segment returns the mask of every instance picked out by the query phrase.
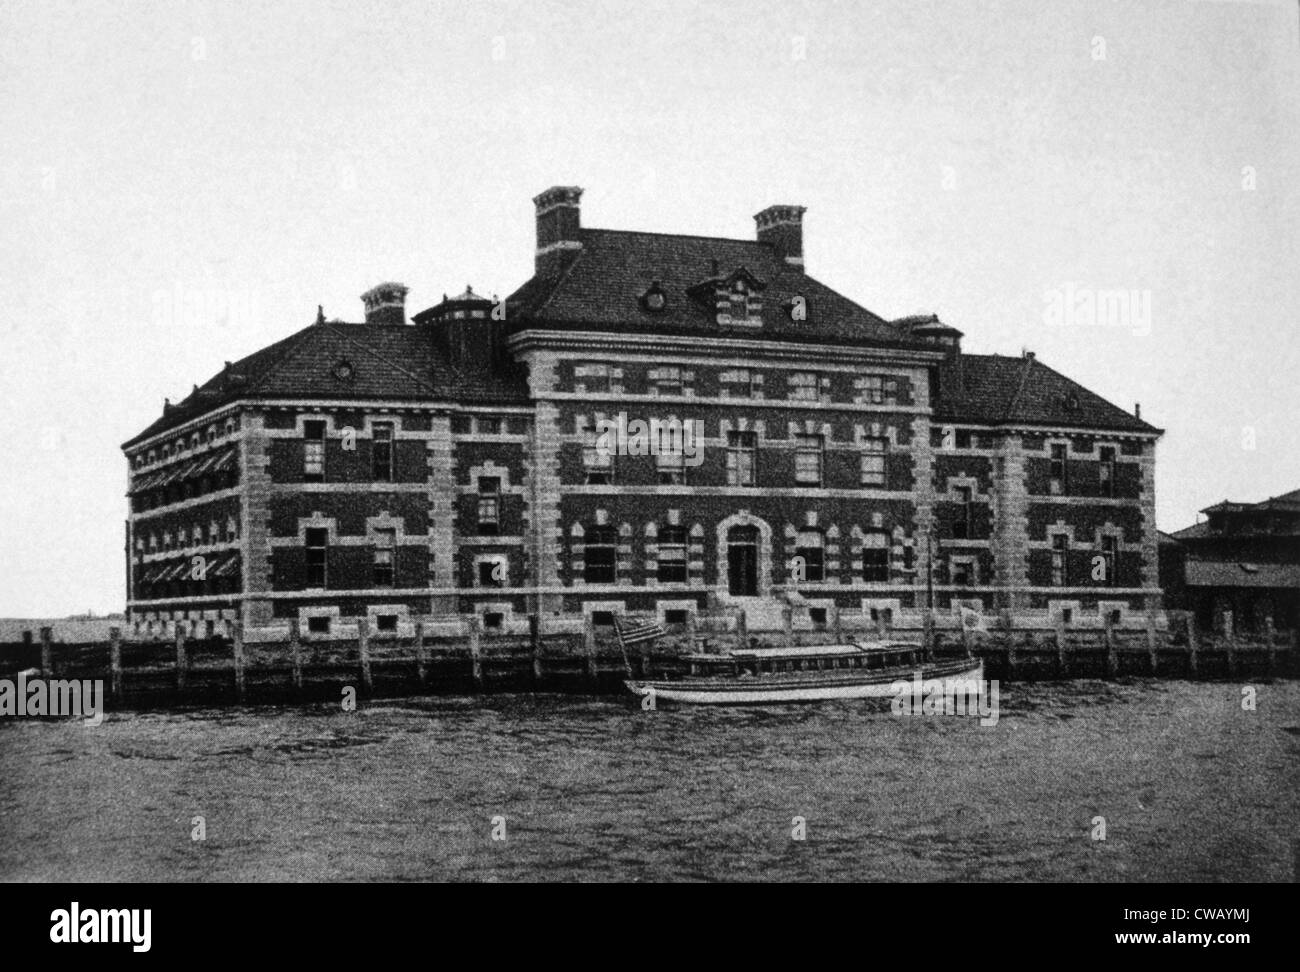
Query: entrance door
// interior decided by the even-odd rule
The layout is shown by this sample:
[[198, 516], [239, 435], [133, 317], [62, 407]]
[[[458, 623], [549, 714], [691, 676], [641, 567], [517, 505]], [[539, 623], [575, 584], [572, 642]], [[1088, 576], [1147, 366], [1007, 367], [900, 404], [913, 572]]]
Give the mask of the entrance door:
[[728, 531], [728, 568], [729, 594], [736, 596], [753, 596], [758, 594], [758, 553], [759, 533], [757, 528], [752, 526], [735, 526]]

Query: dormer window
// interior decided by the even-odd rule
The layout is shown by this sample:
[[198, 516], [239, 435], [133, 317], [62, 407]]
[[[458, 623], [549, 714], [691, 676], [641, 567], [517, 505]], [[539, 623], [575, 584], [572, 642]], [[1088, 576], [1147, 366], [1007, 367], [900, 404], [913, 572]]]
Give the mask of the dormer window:
[[748, 288], [743, 280], [737, 279], [732, 285], [729, 296], [730, 304], [729, 315], [732, 321], [746, 321], [749, 317], [748, 303], [749, 299]]

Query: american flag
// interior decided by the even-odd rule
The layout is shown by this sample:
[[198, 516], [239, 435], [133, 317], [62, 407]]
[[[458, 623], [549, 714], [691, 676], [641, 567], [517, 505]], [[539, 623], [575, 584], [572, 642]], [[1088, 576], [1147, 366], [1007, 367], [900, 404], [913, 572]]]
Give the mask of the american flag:
[[625, 619], [616, 615], [615, 620], [615, 630], [620, 643], [623, 647], [646, 641], [652, 641], [667, 634], [666, 630], [655, 620], [643, 620]]

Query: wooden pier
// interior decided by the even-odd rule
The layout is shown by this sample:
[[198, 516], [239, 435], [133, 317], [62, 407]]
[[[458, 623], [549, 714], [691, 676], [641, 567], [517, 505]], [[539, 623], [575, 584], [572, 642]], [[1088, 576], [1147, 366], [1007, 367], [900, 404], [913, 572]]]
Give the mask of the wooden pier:
[[799, 623], [785, 610], [773, 631], [754, 627], [742, 610], [690, 617], [657, 642], [638, 644], [632, 656], [623, 653], [611, 628], [597, 627], [589, 618], [529, 618], [505, 631], [485, 629], [480, 618], [414, 618], [405, 632], [379, 633], [361, 618], [352, 637], [329, 639], [308, 636], [292, 621], [272, 640], [250, 641], [236, 624], [224, 636], [192, 638], [180, 623], [165, 637], [127, 641], [116, 627], [107, 643], [78, 644], [55, 641], [49, 627], [18, 644], [0, 645], [0, 679], [35, 669], [46, 679], [102, 679], [114, 706], [337, 700], [348, 686], [361, 698], [427, 694], [463, 694], [498, 691], [618, 692], [627, 677], [660, 677], [686, 671], [686, 654], [749, 645], [817, 644], [844, 641], [917, 641], [931, 659], [969, 655], [984, 659], [986, 677], [1010, 681], [1046, 679], [1148, 677], [1195, 679], [1252, 679], [1300, 675], [1296, 632], [1267, 631], [1258, 638], [1200, 632], [1187, 614], [1160, 612], [1120, 625], [1107, 618], [1091, 625], [1067, 625], [1063, 620], [1001, 612], [964, 626], [958, 616], [924, 611], [904, 612], [897, 622], [839, 610], [823, 624]]

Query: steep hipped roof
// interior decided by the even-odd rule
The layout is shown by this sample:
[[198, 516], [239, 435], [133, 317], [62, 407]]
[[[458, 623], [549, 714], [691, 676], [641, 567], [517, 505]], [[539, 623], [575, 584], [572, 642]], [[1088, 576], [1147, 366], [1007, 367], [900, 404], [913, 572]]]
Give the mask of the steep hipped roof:
[[[941, 348], [917, 336], [927, 330], [948, 340], [962, 333], [929, 316], [889, 322], [829, 288], [785, 261], [771, 242], [614, 230], [580, 229], [581, 248], [557, 272], [535, 275], [509, 297], [506, 327], [514, 331], [537, 328], [698, 337], [704, 342], [720, 335], [826, 345], [835, 344], [934, 352]], [[234, 400], [249, 397], [526, 403], [529, 395], [521, 374], [509, 368], [492, 369], [485, 354], [454, 368], [432, 308], [414, 316], [415, 324], [318, 322], [227, 367], [123, 446], [127, 447]], [[1160, 431], [1029, 356], [970, 355], [957, 352], [945, 357], [934, 407], [936, 421], [1076, 428], [1153, 434]], [[750, 282], [761, 303], [761, 326], [718, 326], [716, 315], [716, 285], [742, 275]], [[652, 310], [642, 298], [655, 286], [666, 298], [662, 310]], [[805, 317], [797, 320], [789, 308], [802, 298]], [[335, 373], [341, 360], [351, 365], [347, 378]], [[460, 299], [482, 301], [468, 290]]]
[[936, 421], [967, 422], [982, 424], [1018, 424], [1053, 427], [1156, 433], [1160, 430], [1109, 402], [1029, 355], [1018, 357], [964, 354], [950, 357], [941, 368], [939, 397], [934, 406]]
[[[224, 368], [136, 436], [124, 443], [123, 448], [197, 417], [229, 401], [248, 397], [334, 399], [374, 399], [424, 401], [513, 402], [526, 400], [526, 390], [519, 375], [478, 368], [455, 368], [433, 329], [398, 324], [319, 322]], [[341, 361], [350, 365], [345, 379], [334, 372]]]
[[[517, 328], [538, 325], [567, 329], [608, 330], [645, 333], [718, 335], [712, 288], [704, 285], [742, 270], [761, 283], [762, 329], [738, 327], [726, 334], [784, 340], [865, 344], [933, 350], [899, 328], [786, 263], [769, 242], [617, 230], [581, 229], [581, 248], [558, 275], [534, 277], [507, 299]], [[642, 305], [641, 297], [657, 282], [666, 299], [664, 310], [655, 312]], [[795, 298], [802, 298], [807, 311], [805, 320], [793, 320], [788, 309]]]

